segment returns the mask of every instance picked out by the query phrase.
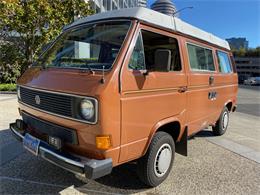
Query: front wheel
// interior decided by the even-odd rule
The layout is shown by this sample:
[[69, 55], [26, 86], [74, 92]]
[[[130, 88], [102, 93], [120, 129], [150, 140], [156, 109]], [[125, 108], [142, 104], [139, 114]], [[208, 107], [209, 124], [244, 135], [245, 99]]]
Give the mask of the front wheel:
[[151, 142], [147, 152], [143, 157], [138, 160], [137, 165], [137, 172], [139, 177], [143, 182], [149, 186], [153, 187], [157, 186], [165, 180], [169, 174], [171, 170], [173, 164], [175, 152], [175, 146], [173, 138], [167, 133], [165, 132], [157, 132], [154, 136]]
[[223, 135], [226, 131], [228, 126], [229, 120], [229, 112], [226, 106], [221, 113], [221, 114], [217, 122], [216, 121], [216, 125], [212, 127], [213, 131], [213, 134], [218, 136]]

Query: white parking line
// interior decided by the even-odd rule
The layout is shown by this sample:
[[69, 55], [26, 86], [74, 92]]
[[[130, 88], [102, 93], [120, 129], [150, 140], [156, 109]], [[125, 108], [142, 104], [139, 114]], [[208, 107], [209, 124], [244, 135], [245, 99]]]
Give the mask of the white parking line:
[[215, 137], [214, 137], [207, 138], [207, 140], [212, 143], [220, 146], [237, 154], [246, 158], [254, 161], [258, 163], [260, 163], [260, 152], [256, 151], [253, 149], [243, 145], [237, 143], [230, 140], [223, 138]]
[[61, 185], [53, 184], [42, 182], [40, 182], [29, 180], [18, 178], [4, 176], [0, 176], [1, 181], [2, 179], [5, 180], [9, 180], [19, 182], [23, 182], [35, 184], [44, 185], [54, 187], [62, 188], [66, 188], [69, 186]]
[[74, 190], [79, 190], [85, 192], [83, 193], [90, 192], [98, 194], [107, 194], [112, 195], [117, 194], [119, 193], [114, 193], [104, 192], [96, 190], [91, 190], [81, 187], [76, 187], [75, 189], [74, 185], [70, 186], [54, 184], [42, 182], [40, 182], [29, 180], [19, 178], [4, 176], [0, 176], [0, 180], [8, 180], [18, 182], [22, 182], [34, 184], [41, 185], [50, 186], [48, 187], [63, 188], [65, 191], [65, 189]]

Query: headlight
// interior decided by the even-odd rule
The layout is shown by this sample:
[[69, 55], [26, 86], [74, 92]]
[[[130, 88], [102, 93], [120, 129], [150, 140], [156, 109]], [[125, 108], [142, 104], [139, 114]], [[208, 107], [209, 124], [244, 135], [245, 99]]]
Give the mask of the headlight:
[[21, 87], [17, 86], [17, 95], [18, 99], [21, 99], [20, 88]]
[[90, 100], [87, 99], [83, 99], [81, 102], [81, 114], [83, 118], [88, 120], [92, 118], [94, 116], [95, 112], [95, 108], [93, 104]]

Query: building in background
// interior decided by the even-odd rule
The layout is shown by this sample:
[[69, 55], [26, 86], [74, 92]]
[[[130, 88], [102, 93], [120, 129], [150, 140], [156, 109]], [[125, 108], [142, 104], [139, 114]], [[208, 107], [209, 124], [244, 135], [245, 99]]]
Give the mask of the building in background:
[[173, 16], [174, 15], [175, 17], [180, 15], [175, 15], [175, 14], [177, 11], [175, 4], [170, 0], [157, 0], [151, 5], [151, 9], [167, 15]]
[[239, 82], [241, 84], [247, 79], [251, 77], [260, 77], [260, 57], [236, 57], [235, 60], [238, 76]]
[[248, 49], [249, 42], [245, 39], [247, 38], [236, 38], [232, 37], [234, 38], [225, 39], [227, 40], [229, 44], [232, 49], [237, 49], [237, 50], [241, 48]]
[[95, 11], [97, 13], [114, 10], [119, 9], [134, 7], [147, 7], [147, 0], [85, 0], [85, 1], [90, 3], [90, 4], [93, 8]]

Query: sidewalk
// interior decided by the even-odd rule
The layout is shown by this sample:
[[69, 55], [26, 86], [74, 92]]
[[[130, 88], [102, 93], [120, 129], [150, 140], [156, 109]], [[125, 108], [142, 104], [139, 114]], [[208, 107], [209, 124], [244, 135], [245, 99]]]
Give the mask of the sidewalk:
[[233, 113], [231, 116], [229, 126], [225, 135], [217, 137], [211, 136], [213, 137], [208, 137], [207, 140], [215, 144], [225, 148], [244, 157], [254, 161], [260, 163], [260, 124], [259, 117], [242, 113]]
[[1, 166], [13, 159], [25, 151], [23, 149], [21, 144], [18, 142], [16, 140], [9, 130], [9, 124], [10, 122], [14, 122], [15, 119], [19, 118], [18, 108], [17, 97], [16, 95], [6, 94], [0, 94], [0, 146], [0, 166]]

